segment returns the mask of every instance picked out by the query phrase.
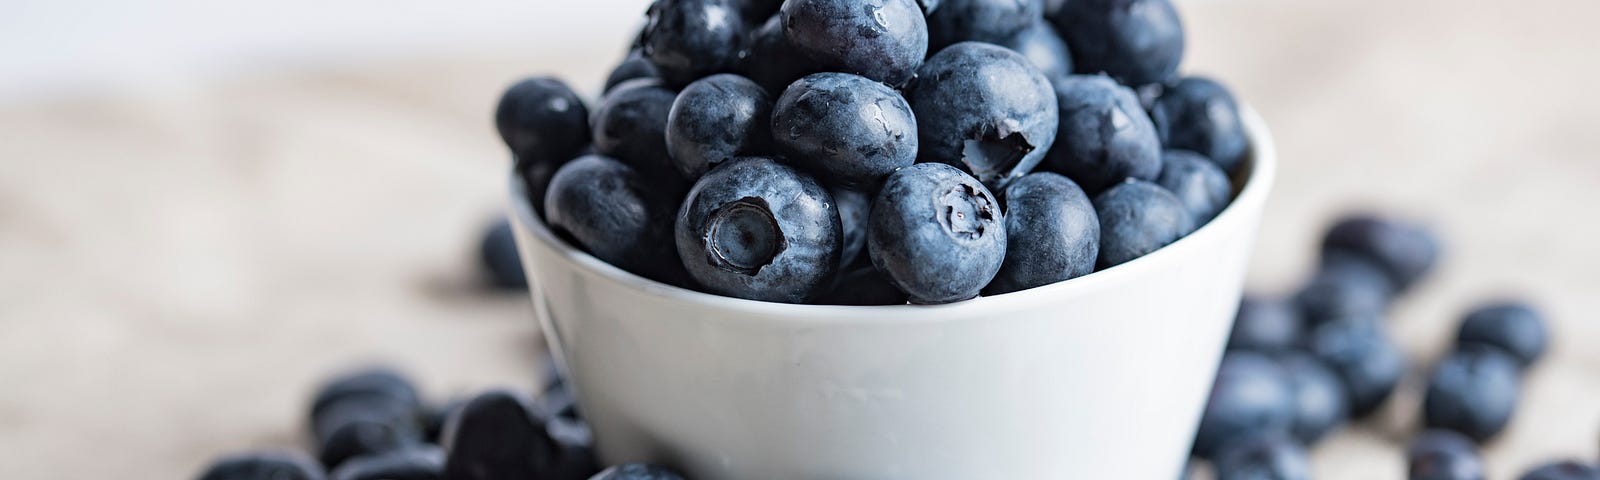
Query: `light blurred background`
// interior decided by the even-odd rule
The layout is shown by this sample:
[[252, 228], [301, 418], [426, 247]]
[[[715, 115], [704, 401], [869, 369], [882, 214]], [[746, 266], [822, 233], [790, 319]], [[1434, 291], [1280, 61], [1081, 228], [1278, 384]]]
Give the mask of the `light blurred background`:
[[[435, 398], [493, 385], [532, 388], [541, 345], [526, 296], [483, 293], [474, 269], [475, 241], [504, 205], [508, 159], [488, 119], [501, 89], [522, 75], [555, 74], [592, 96], [639, 26], [646, 0], [280, 1], [254, 4], [189, 0], [11, 0], [0, 3], [0, 241], [0, 469], [15, 478], [185, 478], [218, 452], [302, 442], [305, 403], [318, 378], [369, 361], [393, 363], [413, 373]], [[1290, 292], [1309, 269], [1320, 230], [1338, 213], [1361, 207], [1423, 221], [1447, 242], [1443, 268], [1396, 309], [1388, 327], [1422, 368], [1443, 352], [1461, 312], [1480, 301], [1507, 295], [1527, 297], [1546, 310], [1557, 332], [1550, 359], [1530, 374], [1513, 426], [1486, 451], [1493, 478], [1508, 478], [1536, 463], [1562, 456], [1594, 460], [1600, 430], [1600, 294], [1600, 257], [1592, 246], [1600, 231], [1593, 206], [1600, 203], [1600, 98], [1592, 84], [1600, 70], [1600, 3], [1580, 1], [1179, 0], [1190, 40], [1184, 70], [1216, 76], [1262, 113], [1277, 136], [1282, 166], [1252, 268], [1253, 291]], [[1404, 446], [1416, 424], [1419, 396], [1413, 383], [1375, 419], [1348, 429], [1313, 451], [1318, 478], [1403, 478]]]

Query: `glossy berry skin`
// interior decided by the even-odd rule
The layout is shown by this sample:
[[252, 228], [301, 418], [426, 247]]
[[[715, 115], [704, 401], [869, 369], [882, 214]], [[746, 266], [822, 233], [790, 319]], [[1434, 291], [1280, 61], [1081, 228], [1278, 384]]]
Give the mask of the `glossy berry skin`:
[[445, 476], [453, 480], [490, 480], [504, 478], [542, 478], [560, 466], [558, 445], [547, 434], [543, 422], [534, 416], [524, 398], [510, 391], [492, 390], [478, 395], [465, 403], [447, 421], [442, 438], [447, 454], [444, 467]]
[[523, 289], [529, 285], [521, 264], [511, 225], [506, 219], [502, 218], [487, 231], [480, 243], [479, 254], [480, 262], [493, 286], [510, 289]]
[[677, 93], [662, 86], [659, 81], [652, 79], [635, 79], [619, 84], [603, 97], [591, 119], [595, 152], [621, 161], [650, 176], [680, 177], [666, 146], [666, 132], [669, 115]]
[[1481, 442], [1492, 438], [1505, 428], [1514, 413], [1520, 389], [1520, 371], [1515, 359], [1495, 348], [1475, 345], [1459, 349], [1444, 358], [1435, 368], [1430, 378], [1423, 406], [1423, 420], [1426, 427], [1456, 431]]
[[1544, 465], [1530, 471], [1521, 476], [1519, 480], [1600, 480], [1600, 468], [1574, 461], [1562, 461]]
[[572, 161], [557, 172], [546, 195], [546, 217], [550, 227], [595, 257], [621, 269], [649, 278], [670, 283], [679, 271], [672, 255], [671, 225], [677, 203], [674, 196], [661, 190], [658, 179], [647, 177], [620, 161], [591, 154]]
[[1129, 178], [1150, 181], [1156, 180], [1161, 172], [1162, 150], [1154, 126], [1140, 105], [1133, 91], [1104, 76], [1075, 75], [1057, 82], [1055, 88], [1060, 120], [1056, 147], [1049, 152], [1044, 168], [1069, 176], [1092, 194], [1096, 194]]
[[1129, 85], [1142, 85], [1167, 81], [1175, 76], [1183, 55], [1185, 44], [1184, 31], [1176, 10], [1168, 0], [1072, 0], [1066, 2], [1055, 21], [1073, 48], [1079, 71], [1087, 73], [1104, 72]]
[[1213, 458], [1228, 443], [1260, 433], [1287, 430], [1294, 420], [1295, 404], [1291, 383], [1284, 370], [1270, 358], [1264, 355], [1247, 352], [1232, 352], [1225, 355], [1221, 362], [1209, 394], [1195, 438], [1194, 453], [1203, 458]]
[[1349, 418], [1348, 395], [1340, 378], [1319, 360], [1309, 355], [1299, 352], [1282, 353], [1277, 360], [1286, 373], [1294, 398], [1294, 414], [1289, 431], [1301, 444], [1312, 445], [1343, 425]]
[[648, 20], [640, 39], [643, 55], [653, 63], [664, 82], [669, 86], [680, 87], [705, 76], [732, 70], [741, 50], [747, 27], [739, 12], [739, 7], [734, 0], [655, 0], [647, 12]]
[[1189, 150], [1203, 155], [1215, 162], [1225, 171], [1232, 173], [1238, 170], [1249, 150], [1249, 144], [1236, 100], [1226, 87], [1206, 77], [1187, 77], [1163, 89], [1150, 110], [1164, 144], [1169, 148]]
[[929, 42], [927, 24], [921, 9], [913, 0], [794, 0], [785, 2], [780, 12], [786, 37], [794, 47], [826, 70], [857, 74], [894, 86], [903, 85], [915, 72], [927, 55]]
[[838, 210], [828, 191], [808, 175], [767, 157], [744, 157], [728, 161], [707, 173], [694, 185], [678, 213], [675, 232], [678, 257], [691, 276], [705, 291], [726, 296], [773, 302], [804, 303], [825, 291], [838, 268], [843, 242]]
[[635, 49], [628, 54], [609, 74], [605, 83], [602, 93], [608, 93], [616, 86], [630, 80], [639, 79], [655, 79], [659, 81], [660, 76], [654, 65], [648, 59], [644, 58], [641, 50]]
[[303, 454], [296, 452], [262, 451], [229, 455], [216, 459], [198, 478], [202, 480], [325, 480], [326, 476], [321, 466]]
[[588, 480], [685, 480], [682, 476], [664, 467], [639, 463], [630, 463], [610, 467], [593, 476]]
[[860, 258], [865, 247], [868, 227], [868, 217], [871, 207], [872, 196], [863, 192], [846, 188], [833, 187], [828, 189], [835, 202], [841, 221], [841, 238], [842, 244], [839, 262], [842, 271], [848, 266], [853, 265]]
[[1039, 172], [1024, 176], [1012, 182], [1006, 187], [1004, 196], [1007, 239], [1006, 257], [1001, 269], [985, 291], [985, 295], [995, 295], [1038, 287], [1093, 273], [1098, 256], [1101, 233], [1099, 220], [1093, 205], [1087, 195], [1071, 180], [1054, 173]]
[[783, 28], [781, 16], [772, 16], [752, 34], [740, 69], [744, 75], [764, 88], [775, 98], [783, 92], [793, 82], [809, 74], [820, 72], [823, 68], [800, 51], [788, 40]]
[[1353, 418], [1360, 418], [1376, 410], [1388, 398], [1406, 372], [1409, 363], [1404, 353], [1384, 334], [1375, 319], [1346, 319], [1326, 323], [1313, 330], [1307, 344], [1307, 350], [1332, 370], [1345, 384]]
[[442, 480], [446, 478], [443, 471], [443, 452], [435, 447], [419, 447], [411, 448], [356, 458], [334, 470], [331, 476], [331, 480]]
[[1193, 230], [1195, 223], [1177, 197], [1153, 183], [1130, 179], [1096, 196], [1093, 201], [1100, 223], [1101, 238], [1097, 266], [1102, 269], [1122, 264], [1153, 252], [1172, 243]]
[[1480, 306], [1467, 314], [1460, 325], [1456, 339], [1456, 346], [1479, 345], [1496, 348], [1511, 355], [1523, 369], [1533, 364], [1544, 354], [1548, 341], [1548, 333], [1542, 315], [1530, 305], [1521, 302], [1503, 301]]
[[672, 106], [667, 120], [665, 142], [677, 169], [685, 178], [694, 179], [704, 174], [711, 166], [736, 156], [769, 153], [771, 146], [772, 100], [764, 89], [749, 79], [733, 74], [717, 74], [692, 82], [680, 92]]
[[1244, 350], [1268, 353], [1286, 352], [1298, 348], [1305, 335], [1305, 327], [1304, 322], [1297, 308], [1290, 302], [1278, 299], [1253, 296], [1244, 296], [1239, 305], [1227, 345], [1228, 351]]
[[1432, 233], [1418, 226], [1368, 215], [1352, 215], [1343, 218], [1334, 224], [1324, 237], [1323, 251], [1342, 250], [1367, 257], [1388, 274], [1398, 291], [1405, 291], [1424, 277], [1437, 264], [1439, 253], [1439, 243]]
[[1303, 446], [1281, 433], [1262, 433], [1236, 440], [1221, 448], [1215, 459], [1214, 465], [1217, 480], [1311, 480], [1311, 471], [1309, 457]]
[[950, 45], [965, 41], [976, 41], [998, 44], [1010, 39], [1031, 26], [1035, 21], [1042, 20], [1042, 4], [1036, 0], [942, 0], [938, 8], [927, 16], [931, 47], [936, 51]]
[[1049, 22], [1041, 18], [1036, 20], [1029, 26], [1011, 37], [991, 43], [995, 43], [1017, 52], [1026, 58], [1052, 82], [1061, 80], [1071, 75], [1074, 71], [1072, 56], [1069, 47]]
[[889, 278], [891, 283], [907, 294], [912, 303], [925, 304], [951, 303], [976, 297], [998, 272], [1006, 254], [1006, 234], [1003, 215], [999, 204], [987, 188], [970, 176], [951, 166], [937, 163], [921, 163], [900, 170], [890, 176], [874, 200], [869, 222], [868, 249], [874, 265]]
[[861, 267], [852, 268], [839, 275], [832, 289], [818, 299], [816, 303], [826, 305], [872, 306], [879, 305], [902, 305], [908, 302], [907, 296], [892, 284], [884, 275], [869, 264]]
[[1167, 150], [1162, 154], [1161, 172], [1156, 180], [1157, 184], [1172, 192], [1181, 200], [1198, 224], [1205, 224], [1218, 215], [1228, 204], [1232, 195], [1232, 186], [1226, 173], [1213, 162], [1198, 154], [1183, 150]]
[[880, 83], [860, 76], [843, 73], [819, 73], [804, 77], [787, 88], [778, 100], [772, 116], [772, 129], [777, 145], [787, 158], [800, 164], [826, 182], [848, 187], [874, 187], [892, 172], [915, 163], [918, 150], [917, 121], [905, 99], [896, 91]]
[[1347, 318], [1367, 318], [1384, 315], [1395, 293], [1392, 284], [1382, 270], [1365, 257], [1341, 251], [1328, 251], [1323, 253], [1318, 270], [1311, 279], [1296, 295], [1295, 300], [1310, 327]]
[[508, 88], [500, 99], [495, 112], [495, 122], [501, 138], [520, 161], [559, 164], [574, 157], [588, 142], [589, 135], [588, 112], [581, 98], [569, 87], [558, 79], [547, 77], [536, 77], [522, 80]]
[[1008, 181], [1031, 172], [1042, 160], [1055, 142], [1059, 117], [1050, 83], [1024, 56], [1003, 47], [979, 42], [964, 42], [950, 46], [927, 60], [918, 73], [919, 77], [906, 89], [906, 97], [916, 115], [921, 150], [919, 161], [944, 163], [961, 168], [990, 188], [1000, 188]]
[[1408, 480], [1484, 480], [1486, 477], [1484, 465], [1476, 446], [1470, 439], [1458, 433], [1447, 430], [1430, 430], [1424, 432], [1414, 439], [1408, 449]]

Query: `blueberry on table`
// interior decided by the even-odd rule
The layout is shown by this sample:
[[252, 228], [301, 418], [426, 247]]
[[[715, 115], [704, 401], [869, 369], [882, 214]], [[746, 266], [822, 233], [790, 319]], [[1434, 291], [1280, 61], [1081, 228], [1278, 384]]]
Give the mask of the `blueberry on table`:
[[1055, 173], [1039, 172], [1027, 175], [1011, 182], [1005, 189], [1005, 229], [1007, 233], [1006, 257], [999, 272], [985, 290], [986, 295], [995, 295], [1033, 288], [1093, 273], [1099, 253], [1101, 232], [1098, 216], [1088, 196], [1071, 180]]
[[640, 39], [644, 56], [652, 62], [666, 85], [680, 87], [705, 76], [731, 70], [741, 51], [747, 27], [734, 0], [654, 0], [647, 13], [648, 20]]
[[921, 8], [912, 0], [791, 0], [785, 2], [780, 12], [785, 35], [795, 48], [827, 70], [858, 74], [894, 86], [901, 85], [911, 78], [927, 55], [929, 42], [927, 23]]
[[1305, 326], [1298, 309], [1290, 302], [1278, 299], [1247, 295], [1241, 299], [1227, 344], [1227, 350], [1245, 350], [1270, 353], [1285, 352], [1298, 348], [1304, 336]]
[[869, 222], [868, 247], [873, 264], [916, 304], [952, 303], [975, 297], [996, 275], [1006, 254], [1006, 234], [1002, 210], [991, 192], [975, 179], [952, 166], [936, 163], [921, 163], [900, 170], [890, 176], [874, 200]]
[[1161, 172], [1162, 150], [1154, 126], [1132, 90], [1120, 85], [1103, 75], [1074, 75], [1059, 81], [1054, 85], [1060, 118], [1055, 148], [1049, 151], [1044, 167], [1072, 178], [1093, 195], [1130, 178], [1151, 181], [1156, 180]]
[[692, 82], [680, 92], [672, 106], [667, 120], [665, 143], [678, 170], [685, 178], [694, 179], [702, 175], [712, 166], [734, 156], [768, 153], [771, 148], [771, 132], [772, 100], [764, 89], [749, 79], [733, 74], [717, 74]]
[[992, 42], [1017, 52], [1026, 58], [1052, 82], [1066, 78], [1074, 72], [1072, 59], [1069, 47], [1049, 22], [1041, 18], [1033, 21], [1031, 25], [1009, 38], [996, 42]]
[[907, 303], [907, 296], [896, 287], [880, 272], [870, 264], [843, 271], [838, 277], [832, 289], [817, 299], [816, 304], [829, 305], [867, 306], [886, 305], [902, 305]]
[[512, 228], [508, 220], [502, 218], [491, 227], [480, 242], [479, 259], [491, 282], [495, 287], [514, 289], [526, 288], [528, 284], [517, 249]]
[[445, 478], [443, 452], [435, 446], [418, 446], [405, 449], [355, 458], [333, 470], [331, 480], [441, 480]]
[[1301, 352], [1284, 353], [1278, 360], [1287, 375], [1294, 396], [1295, 414], [1289, 431], [1301, 443], [1311, 445], [1342, 425], [1347, 421], [1349, 414], [1348, 395], [1340, 378], [1319, 360]]
[[1217, 480], [1309, 480], [1311, 476], [1309, 457], [1303, 446], [1280, 432], [1270, 432], [1246, 436], [1221, 447], [1214, 461]]
[[864, 192], [846, 188], [834, 187], [828, 189], [835, 202], [841, 221], [841, 252], [839, 260], [841, 271], [847, 266], [854, 265], [865, 247], [868, 227], [868, 217], [871, 207], [872, 196]]
[[501, 138], [521, 162], [534, 162], [559, 164], [576, 156], [579, 150], [588, 144], [589, 136], [588, 112], [581, 98], [564, 83], [557, 79], [548, 77], [536, 77], [522, 80], [508, 88], [499, 100], [495, 113], [495, 123]]
[[936, 51], [950, 45], [965, 41], [975, 41], [999, 44], [1013, 37], [1038, 21], [1042, 20], [1042, 4], [1036, 0], [942, 0], [938, 9], [927, 15], [927, 19], [931, 48]]
[[1202, 154], [1230, 173], [1236, 172], [1250, 148], [1236, 100], [1226, 87], [1209, 78], [1194, 76], [1184, 78], [1173, 85], [1166, 87], [1152, 105], [1151, 113], [1165, 146], [1169, 148], [1189, 150]]
[[1470, 439], [1456, 432], [1445, 430], [1430, 430], [1424, 432], [1414, 439], [1408, 449], [1408, 480], [1482, 480], [1486, 479], [1485, 468], [1477, 448]]
[[1394, 295], [1393, 283], [1374, 263], [1362, 256], [1340, 251], [1327, 251], [1322, 254], [1319, 269], [1294, 298], [1309, 326], [1350, 318], [1366, 318], [1381, 317], [1387, 309]]
[[1341, 250], [1368, 257], [1389, 276], [1398, 291], [1406, 291], [1436, 266], [1439, 254], [1439, 243], [1432, 233], [1418, 226], [1368, 215], [1352, 215], [1341, 219], [1330, 228], [1323, 239], [1323, 251]]
[[1519, 480], [1600, 480], [1600, 468], [1574, 461], [1562, 461], [1544, 465], [1530, 471], [1521, 476]]
[[1428, 427], [1456, 431], [1481, 442], [1488, 440], [1504, 429], [1515, 410], [1520, 388], [1520, 369], [1513, 357], [1495, 348], [1470, 344], [1453, 352], [1436, 365], [1430, 379], [1423, 405], [1424, 424]]
[[1225, 445], [1239, 439], [1266, 432], [1286, 431], [1291, 427], [1295, 412], [1295, 399], [1290, 380], [1282, 367], [1265, 355], [1248, 352], [1230, 352], [1222, 359], [1208, 397], [1195, 438], [1194, 453], [1203, 458], [1214, 458]]
[[654, 79], [634, 79], [619, 84], [604, 96], [591, 117], [595, 152], [619, 160], [652, 177], [661, 176], [656, 181], [667, 182], [674, 177], [680, 177], [666, 144], [666, 132], [669, 115], [677, 95]]
[[789, 159], [802, 165], [826, 182], [849, 187], [875, 187], [891, 172], [915, 163], [918, 150], [917, 121], [905, 99], [895, 90], [868, 78], [846, 73], [817, 73], [805, 77], [789, 86], [778, 99], [771, 118], [773, 135], [779, 148]]
[[1001, 188], [1006, 181], [1032, 172], [1055, 142], [1059, 112], [1049, 80], [1023, 56], [1004, 47], [978, 42], [963, 42], [951, 46], [930, 57], [918, 72], [918, 77], [906, 88], [906, 97], [916, 115], [921, 150], [919, 161], [945, 163], [962, 169], [990, 188]]
[[357, 370], [338, 375], [326, 381], [319, 387], [312, 403], [311, 417], [316, 418], [325, 410], [340, 402], [353, 398], [378, 398], [392, 400], [406, 408], [417, 409], [421, 406], [420, 396], [414, 384], [406, 377], [393, 369], [382, 367], [371, 367]]
[[822, 67], [799, 51], [788, 39], [784, 31], [781, 16], [773, 16], [752, 33], [747, 46], [747, 52], [742, 60], [740, 70], [747, 77], [761, 86], [774, 96], [780, 95], [790, 84], [804, 76], [822, 71]]
[[729, 160], [710, 171], [693, 186], [678, 213], [675, 232], [678, 257], [690, 276], [708, 292], [733, 297], [785, 303], [805, 303], [825, 290], [839, 267], [838, 260], [842, 250], [842, 228], [837, 208], [828, 191], [809, 175], [765, 157], [746, 157]]
[[1376, 410], [1390, 395], [1406, 372], [1408, 361], [1404, 353], [1385, 335], [1377, 321], [1370, 319], [1352, 319], [1327, 322], [1315, 328], [1308, 340], [1307, 349], [1340, 377], [1349, 395], [1352, 417], [1360, 418]]
[[1161, 171], [1156, 183], [1174, 193], [1184, 204], [1198, 224], [1202, 225], [1214, 218], [1227, 206], [1232, 195], [1232, 185], [1226, 173], [1212, 161], [1196, 153], [1183, 150], [1167, 150], [1162, 154]]
[[1524, 368], [1539, 360], [1546, 348], [1548, 335], [1542, 315], [1530, 305], [1520, 302], [1507, 301], [1488, 304], [1477, 308], [1467, 314], [1460, 326], [1456, 339], [1457, 346], [1482, 345], [1497, 348], [1509, 354]]
[[608, 468], [593, 476], [588, 480], [685, 480], [682, 476], [671, 470], [664, 467], [639, 463], [628, 463]]
[[1175, 76], [1184, 53], [1185, 37], [1182, 25], [1176, 10], [1168, 0], [1071, 0], [1066, 2], [1054, 20], [1073, 48], [1078, 71], [1088, 73], [1104, 72], [1129, 85], [1142, 85], [1167, 81]]
[[597, 258], [621, 269], [655, 280], [672, 283], [682, 272], [672, 254], [671, 224], [677, 203], [675, 196], [664, 191], [658, 180], [649, 178], [619, 161], [598, 155], [580, 157], [561, 168], [553, 179], [546, 198], [546, 218], [551, 228]]
[[522, 397], [509, 391], [495, 390], [480, 394], [468, 401], [447, 420], [443, 435], [443, 446], [448, 453], [444, 463], [445, 476], [453, 480], [486, 480], [516, 478], [542, 478], [560, 465], [560, 450], [556, 443], [548, 434], [542, 421], [536, 417]]
[[1130, 179], [1096, 196], [1093, 201], [1100, 223], [1101, 240], [1097, 265], [1102, 269], [1122, 264], [1153, 252], [1172, 243], [1193, 230], [1195, 223], [1178, 198], [1159, 186], [1149, 182]]
[[319, 411], [312, 419], [312, 431], [319, 460], [330, 470], [353, 458], [401, 450], [421, 444], [424, 439], [421, 413], [416, 407], [405, 405], [384, 397], [362, 396], [342, 399]]
[[659, 80], [660, 76], [654, 65], [648, 59], [644, 58], [641, 50], [636, 49], [629, 52], [627, 56], [609, 74], [605, 83], [602, 93], [608, 93], [616, 86], [630, 80], [639, 79], [655, 79]]
[[228, 455], [218, 458], [197, 477], [201, 480], [325, 480], [326, 477], [322, 467], [305, 455], [297, 452], [277, 451], [264, 451]]

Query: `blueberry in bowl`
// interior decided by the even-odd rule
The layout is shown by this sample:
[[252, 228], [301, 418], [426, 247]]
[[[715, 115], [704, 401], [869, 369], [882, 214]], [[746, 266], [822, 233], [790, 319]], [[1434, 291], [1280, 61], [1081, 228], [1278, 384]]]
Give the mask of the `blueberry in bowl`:
[[1162, 171], [1162, 146], [1154, 125], [1139, 103], [1133, 91], [1101, 75], [1082, 75], [1065, 78], [1054, 84], [1060, 119], [1056, 146], [1049, 153], [1043, 168], [1071, 177], [1092, 194], [1097, 194], [1127, 179], [1156, 181]]
[[771, 116], [774, 139], [786, 157], [802, 163], [825, 181], [846, 187], [875, 187], [889, 174], [915, 162], [918, 150], [917, 123], [910, 106], [898, 92], [878, 82], [857, 75], [831, 72], [809, 75], [791, 84], [778, 99]]
[[955, 302], [976, 297], [1000, 269], [1006, 250], [1006, 229], [1001, 207], [992, 193], [974, 178], [951, 166], [938, 163], [922, 163], [898, 171], [890, 176], [874, 201], [868, 227], [868, 247], [873, 263], [915, 303], [933, 304]]
[[1003, 187], [1005, 182], [1031, 172], [1055, 143], [1057, 126], [1060, 113], [1049, 81], [1028, 59], [1006, 48], [979, 42], [962, 42], [948, 47], [929, 58], [918, 71], [918, 78], [904, 90], [917, 119], [920, 142], [920, 161], [944, 163], [958, 167], [991, 188]]
[[826, 70], [857, 74], [894, 86], [902, 85], [914, 75], [928, 53], [929, 35], [927, 23], [920, 6], [912, 0], [794, 0], [784, 2], [780, 14], [785, 36], [793, 47]]

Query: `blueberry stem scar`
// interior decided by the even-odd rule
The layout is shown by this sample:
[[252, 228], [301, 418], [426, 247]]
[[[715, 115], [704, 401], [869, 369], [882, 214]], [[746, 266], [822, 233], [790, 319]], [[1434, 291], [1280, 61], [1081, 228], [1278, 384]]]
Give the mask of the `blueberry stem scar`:
[[705, 235], [709, 249], [708, 260], [711, 264], [724, 270], [753, 276], [759, 273], [761, 269], [772, 262], [787, 247], [783, 232], [765, 200], [757, 197], [746, 197], [724, 206], [712, 215], [707, 225]]

